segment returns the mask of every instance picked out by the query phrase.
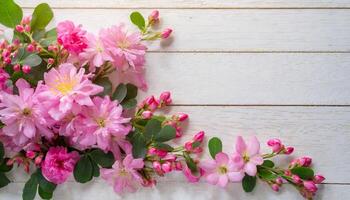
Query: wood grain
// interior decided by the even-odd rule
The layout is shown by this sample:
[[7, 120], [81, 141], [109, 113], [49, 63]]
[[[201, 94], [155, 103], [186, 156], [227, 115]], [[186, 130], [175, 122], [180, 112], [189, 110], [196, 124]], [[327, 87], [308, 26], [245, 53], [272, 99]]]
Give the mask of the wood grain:
[[[213, 52], [263, 52], [270, 51], [274, 52], [287, 51], [297, 51], [301, 52], [310, 51], [318, 51], [332, 52], [336, 51], [345, 52], [350, 52], [350, 27], [348, 23], [350, 19], [350, 12], [345, 10], [269, 10], [227, 10], [207, 9], [209, 10], [174, 10], [160, 10], [164, 22], [161, 27], [172, 27], [175, 31], [172, 39], [165, 42], [161, 45], [155, 44], [150, 46], [149, 50], [154, 51], [168, 51], [172, 52], [181, 51], [187, 51], [201, 52], [206, 51]], [[123, 22], [125, 22], [131, 26], [128, 17], [134, 9], [63, 9], [65, 10], [55, 9], [56, 22], [66, 19], [74, 20], [75, 23], [83, 24], [87, 30], [97, 33], [99, 29], [105, 27]], [[141, 12], [147, 15], [152, 10], [144, 10]], [[32, 11], [26, 10], [27, 14]]]
[[38, 4], [42, 2], [48, 2], [52, 6], [56, 8], [94, 8], [98, 7], [109, 8], [197, 8], [201, 9], [208, 8], [219, 8], [223, 9], [232, 8], [339, 8], [350, 7], [349, 1], [345, 0], [274, 0], [237, 0], [233, 1], [227, 0], [196, 0], [192, 1], [184, 0], [155, 0], [151, 1], [145, 0], [135, 0], [131, 1], [125, 0], [101, 0], [97, 1], [77, 0], [59, 0], [61, 1], [49, 0], [44, 1], [42, 0], [18, 0], [17, 2], [21, 5], [27, 7], [33, 7]]

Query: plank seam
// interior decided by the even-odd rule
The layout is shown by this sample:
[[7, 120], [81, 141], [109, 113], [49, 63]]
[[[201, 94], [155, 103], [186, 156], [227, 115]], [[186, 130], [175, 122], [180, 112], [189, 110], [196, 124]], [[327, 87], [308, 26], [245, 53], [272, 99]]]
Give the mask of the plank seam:
[[[157, 7], [119, 7], [115, 6], [103, 7], [78, 7], [80, 6], [74, 7], [66, 7], [52, 6], [53, 9], [106, 9], [110, 10], [117, 9], [141, 9], [139, 10], [146, 9], [154, 9], [175, 10], [184, 10], [182, 9], [191, 10], [349, 10], [350, 6], [346, 6], [322, 7], [311, 7], [313, 6], [307, 7], [161, 7], [163, 6]], [[24, 6], [21, 8], [26, 9], [33, 9], [36, 7], [32, 6]]]
[[267, 53], [286, 54], [290, 53], [297, 54], [310, 54], [308, 53], [316, 54], [314, 53], [321, 54], [330, 54], [334, 53], [341, 54], [349, 54], [350, 52], [350, 51], [262, 51], [249, 51], [229, 50], [149, 50], [148, 53], [193, 53], [204, 53], [202, 54], [209, 53], [215, 54], [228, 53], [235, 53], [246, 54], [251, 53], [262, 54]]
[[172, 104], [168, 106], [179, 107], [350, 107], [350, 104], [307, 104]]

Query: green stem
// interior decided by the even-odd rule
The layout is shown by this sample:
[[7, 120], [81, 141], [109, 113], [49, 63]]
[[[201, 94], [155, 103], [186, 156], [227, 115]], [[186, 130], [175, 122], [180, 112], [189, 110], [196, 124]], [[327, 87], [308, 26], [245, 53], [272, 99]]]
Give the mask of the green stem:
[[41, 46], [39, 42], [37, 42], [33, 39], [32, 35], [27, 32], [23, 32], [30, 40], [31, 43], [34, 42], [38, 45], [36, 46], [39, 46], [42, 51], [48, 55], [52, 57], [54, 57], [54, 55], [45, 49], [45, 48]]

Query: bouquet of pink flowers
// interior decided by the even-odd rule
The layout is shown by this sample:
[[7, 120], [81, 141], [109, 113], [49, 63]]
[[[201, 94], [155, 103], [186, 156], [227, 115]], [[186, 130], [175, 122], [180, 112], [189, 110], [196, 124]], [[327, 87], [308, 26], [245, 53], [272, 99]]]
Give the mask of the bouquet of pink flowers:
[[137, 104], [136, 98], [139, 89], [144, 91], [148, 88], [144, 75], [144, 67], [146, 50], [145, 41], [150, 41], [168, 38], [173, 30], [169, 28], [159, 32], [152, 29], [159, 20], [159, 11], [152, 11], [147, 20], [138, 12], [133, 12], [130, 16], [131, 22], [140, 30], [133, 33], [128, 32], [125, 25], [121, 24], [100, 30], [98, 35], [89, 33], [70, 21], [59, 22], [56, 28], [45, 30], [54, 15], [48, 4], [39, 4], [31, 16], [23, 17], [22, 9], [11, 0], [0, 2], [0, 23], [13, 30], [13, 40], [3, 39], [0, 44], [0, 141], [0, 188], [11, 183], [6, 174], [16, 165], [21, 167], [31, 175], [25, 185], [23, 192], [23, 200], [33, 200], [37, 192], [42, 199], [51, 199], [56, 186], [63, 183], [72, 175], [77, 182], [84, 183], [100, 176], [111, 185], [116, 193], [133, 192], [140, 186], [149, 187], [155, 185], [157, 177], [175, 171], [182, 172], [190, 183], [198, 182], [201, 177], [209, 183], [223, 188], [230, 182], [241, 182], [245, 192], [252, 192], [258, 179], [268, 184], [276, 193], [285, 182], [293, 185], [307, 199], [312, 199], [324, 177], [316, 174], [310, 166], [312, 159], [306, 156], [292, 161], [287, 168], [278, 167], [271, 159], [276, 156], [292, 154], [294, 148], [285, 146], [279, 139], [271, 139], [266, 143], [271, 149], [271, 153], [264, 154], [260, 153], [260, 143], [255, 136], [246, 141], [241, 137], [237, 138], [235, 151], [228, 155], [222, 151], [222, 142], [218, 137], [211, 138], [208, 143], [209, 152], [213, 159], [200, 161], [200, 155], [203, 151], [205, 133], [201, 131], [194, 135], [193, 139], [181, 145], [175, 145], [174, 141], [182, 136], [181, 124], [188, 119], [188, 114], [180, 113], [169, 116], [162, 115], [160, 110], [172, 103], [171, 92], [163, 92], [159, 97], [151, 96]]

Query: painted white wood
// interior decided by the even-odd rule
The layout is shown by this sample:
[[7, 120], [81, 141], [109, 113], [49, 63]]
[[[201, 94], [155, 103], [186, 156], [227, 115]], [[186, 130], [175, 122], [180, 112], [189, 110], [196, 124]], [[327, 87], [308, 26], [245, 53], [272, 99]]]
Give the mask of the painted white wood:
[[98, 7], [111, 8], [177, 8], [245, 8], [313, 8], [327, 7], [325, 8], [333, 7], [341, 8], [344, 7], [349, 7], [350, 5], [349, 1], [345, 0], [234, 0], [236, 1], [228, 0], [194, 0], [190, 1], [186, 0], [155, 0], [151, 1], [147, 0], [101, 0], [97, 1], [81, 0], [58, 0], [60, 1], [52, 0], [16, 0], [21, 5], [27, 7], [34, 7], [38, 4], [42, 2], [48, 2], [52, 6], [56, 8], [83, 8], [94, 8]]
[[[142, 199], [162, 200], [166, 199], [173, 200], [185, 199], [196, 200], [210, 200], [214, 199], [227, 200], [237, 199], [252, 200], [278, 200], [283, 199], [288, 200], [303, 199], [290, 185], [284, 187], [280, 193], [273, 192], [266, 184], [258, 184], [253, 193], [244, 193], [239, 184], [233, 184], [226, 190], [203, 183], [197, 184], [191, 184], [183, 182], [160, 182], [156, 188], [143, 188], [139, 191], [135, 193], [119, 196], [113, 192], [112, 188], [102, 181], [95, 181], [87, 184], [68, 183], [58, 186], [53, 199], [58, 200], [116, 200], [123, 199], [127, 200]], [[350, 196], [350, 186], [346, 185], [322, 185], [320, 189], [319, 194], [315, 199], [333, 200], [340, 199], [345, 199]], [[0, 199], [9, 200], [21, 200], [21, 191], [25, 183], [15, 183], [8, 187], [3, 189], [0, 193]], [[36, 199], [39, 200], [38, 196]]]
[[145, 93], [140, 93], [141, 97], [153, 94], [157, 95], [166, 90], [172, 91], [175, 96], [174, 101], [175, 104], [350, 104], [350, 56], [346, 54], [277, 54], [270, 53], [266, 54], [235, 54], [227, 53], [223, 54], [169, 53], [150, 53], [147, 55], [146, 74], [146, 78], [149, 84], [149, 90]]
[[[180, 145], [189, 140], [196, 133], [201, 130], [205, 131], [207, 135], [206, 139], [216, 136], [220, 137], [223, 142], [223, 148], [225, 152], [232, 153], [234, 148], [235, 139], [237, 135], [248, 136], [253, 135], [257, 135], [261, 143], [262, 152], [269, 152], [270, 150], [266, 145], [266, 141], [271, 138], [281, 138], [285, 145], [294, 146], [296, 151], [294, 157], [309, 156], [314, 159], [314, 165], [316, 172], [326, 175], [326, 183], [349, 183], [350, 177], [350, 161], [346, 158], [350, 158], [350, 146], [347, 144], [350, 139], [350, 108], [338, 107], [240, 107], [212, 106], [206, 107], [176, 106], [165, 110], [165, 113], [172, 114], [179, 112], [187, 113], [190, 115], [189, 122], [184, 127], [185, 133], [182, 139], [176, 143]], [[16, 171], [14, 178], [15, 182], [23, 182], [29, 178], [21, 171]], [[291, 160], [282, 155], [281, 157], [277, 159], [282, 166], [286, 166]], [[179, 181], [178, 177], [174, 176], [171, 180], [175, 182]], [[204, 157], [208, 157], [207, 148]]]
[[[323, 10], [302, 9], [298, 10], [285, 9], [281, 10], [277, 9], [249, 10], [219, 10], [221, 9], [191, 10], [186, 9], [184, 10], [160, 10], [164, 22], [161, 27], [172, 27], [174, 30], [173, 38], [165, 42], [160, 47], [158, 44], [150, 46], [150, 50], [163, 51], [249, 51], [257, 52], [268, 51], [350, 51], [350, 25], [349, 27], [350, 13], [348, 10], [327, 9]], [[73, 20], [77, 23], [83, 24], [87, 30], [97, 33], [100, 28], [124, 22], [133, 27], [129, 21], [128, 16], [134, 9], [55, 9], [56, 21], [61, 21], [65, 19]], [[146, 16], [152, 10], [141, 10]]]

